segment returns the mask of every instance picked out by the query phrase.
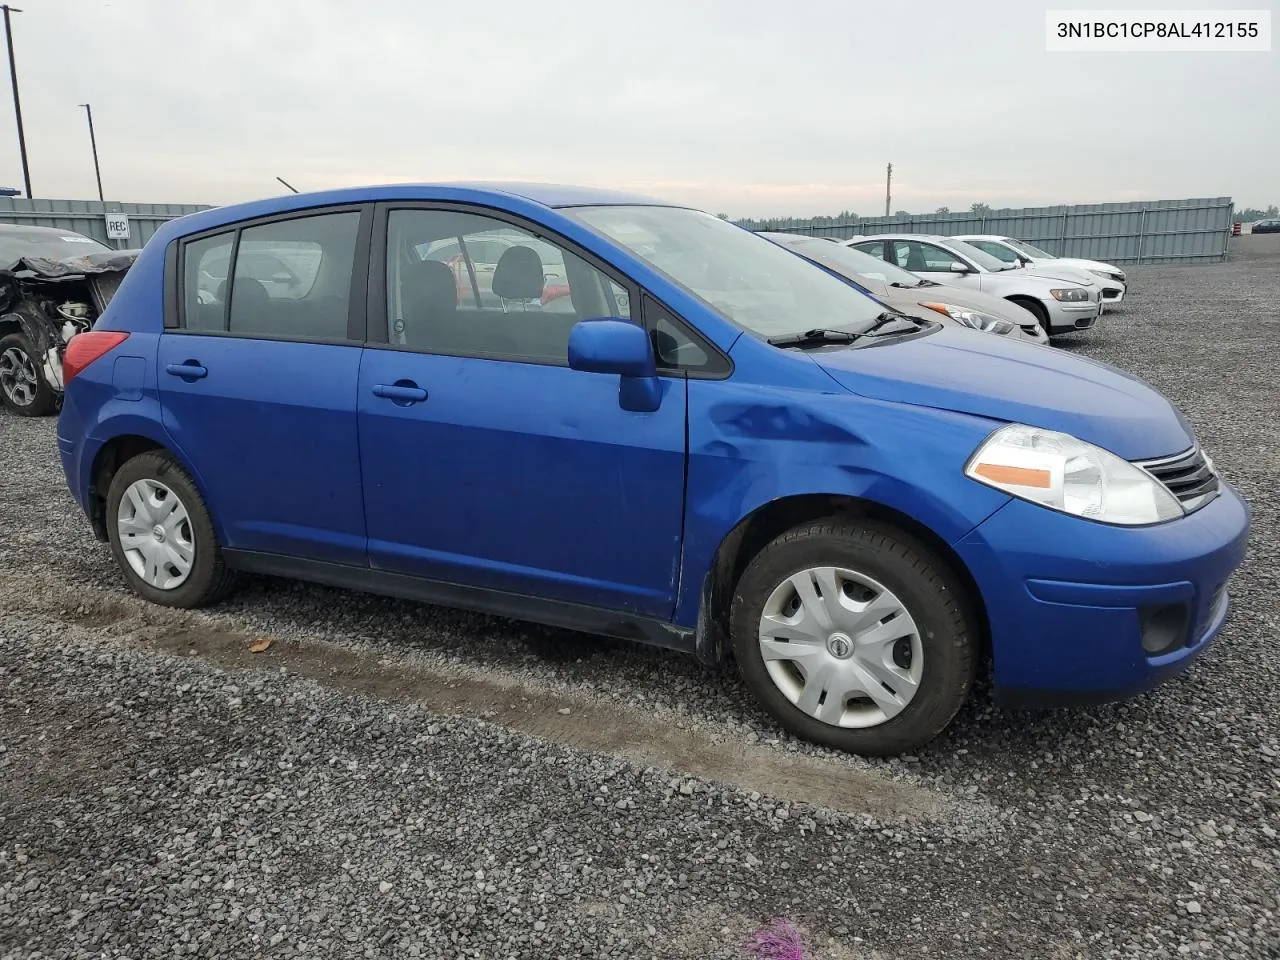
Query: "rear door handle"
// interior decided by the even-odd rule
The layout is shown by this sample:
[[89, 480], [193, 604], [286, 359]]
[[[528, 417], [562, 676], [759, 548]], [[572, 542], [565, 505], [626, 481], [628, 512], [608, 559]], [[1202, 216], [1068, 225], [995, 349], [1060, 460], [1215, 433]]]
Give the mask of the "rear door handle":
[[168, 364], [166, 368], [167, 373], [189, 381], [206, 377], [208, 373], [208, 369], [192, 359], [180, 364]]
[[411, 381], [402, 380], [392, 384], [376, 384], [372, 390], [375, 396], [392, 400], [401, 405], [405, 405], [426, 400], [428, 396], [428, 392]]

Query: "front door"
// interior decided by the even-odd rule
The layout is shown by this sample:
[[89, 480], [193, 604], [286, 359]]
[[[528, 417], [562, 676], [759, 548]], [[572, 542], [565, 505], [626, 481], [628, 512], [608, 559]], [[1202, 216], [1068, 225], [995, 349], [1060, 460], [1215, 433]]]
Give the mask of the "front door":
[[[897, 239], [892, 242], [892, 254], [890, 261], [907, 270], [934, 282], [978, 290], [982, 289], [983, 274], [967, 261], [939, 245], [923, 241]], [[955, 272], [952, 268], [957, 265], [969, 267], [969, 272]]]
[[351, 296], [362, 217], [372, 218], [372, 209], [347, 208], [316, 215], [294, 215], [190, 240], [181, 251], [177, 324], [159, 338], [158, 379], [165, 425], [191, 462], [228, 548], [361, 565], [367, 564], [356, 420], [356, 395], [363, 337], [364, 284]]
[[682, 378], [664, 379], [662, 401], [655, 412], [632, 412], [619, 403], [619, 377], [569, 370], [566, 344], [577, 320], [617, 315], [629, 319], [639, 299], [629, 285], [560, 244], [534, 235], [519, 222], [464, 209], [390, 209], [373, 242], [386, 238], [386, 269], [370, 279], [384, 285], [386, 346], [366, 349], [359, 383], [359, 421], [370, 557], [376, 569], [652, 617], [670, 617], [676, 593], [683, 507], [686, 395]]

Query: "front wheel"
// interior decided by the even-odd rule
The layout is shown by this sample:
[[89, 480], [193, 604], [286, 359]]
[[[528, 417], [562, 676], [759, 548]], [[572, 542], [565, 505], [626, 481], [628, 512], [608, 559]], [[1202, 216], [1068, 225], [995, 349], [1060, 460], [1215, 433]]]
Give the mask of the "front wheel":
[[57, 409], [58, 394], [47, 380], [28, 337], [22, 332], [14, 332], [0, 338], [0, 400], [8, 410], [19, 415], [36, 417], [49, 415]]
[[749, 690], [786, 729], [808, 740], [853, 753], [882, 756], [911, 751], [932, 740], [949, 724], [969, 694], [976, 670], [977, 626], [966, 592], [947, 566], [922, 545], [889, 526], [827, 519], [793, 529], [770, 543], [751, 561], [739, 582], [731, 609], [731, 630], [736, 659]]

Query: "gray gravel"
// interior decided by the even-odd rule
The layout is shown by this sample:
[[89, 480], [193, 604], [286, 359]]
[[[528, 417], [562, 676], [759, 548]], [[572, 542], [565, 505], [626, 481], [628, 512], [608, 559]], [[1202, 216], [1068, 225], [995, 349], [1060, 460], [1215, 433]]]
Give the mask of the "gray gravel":
[[[51, 421], [0, 420], [0, 957], [513, 956], [736, 957], [744, 936], [779, 915], [804, 928], [817, 957], [1280, 957], [1280, 599], [1277, 583], [1280, 392], [1273, 383], [1280, 336], [1280, 248], [1253, 243], [1226, 265], [1134, 268], [1135, 293], [1094, 332], [1064, 341], [1063, 348], [1122, 366], [1153, 382], [1184, 410], [1215, 460], [1253, 504], [1254, 530], [1247, 564], [1234, 581], [1234, 615], [1222, 639], [1187, 676], [1131, 703], [1033, 716], [999, 711], [980, 695], [921, 756], [878, 762], [836, 756], [787, 737], [746, 701], [739, 684], [674, 654], [475, 616], [262, 578], [217, 610], [173, 623], [125, 595], [105, 550], [91, 540], [62, 483]], [[800, 755], [840, 776], [874, 776], [937, 799], [930, 815], [837, 811], [744, 788], [730, 769], [710, 781], [686, 751], [643, 760], [572, 733], [581, 706], [669, 723], [780, 771]], [[467, 702], [467, 689], [443, 702], [365, 683], [371, 673], [397, 667], [501, 684], [527, 700], [565, 698], [561, 726], [508, 724], [496, 702]], [[257, 669], [181, 649], [193, 624], [275, 641]], [[330, 677], [285, 654], [323, 648], [347, 657]], [[166, 629], [182, 642], [153, 643]]]

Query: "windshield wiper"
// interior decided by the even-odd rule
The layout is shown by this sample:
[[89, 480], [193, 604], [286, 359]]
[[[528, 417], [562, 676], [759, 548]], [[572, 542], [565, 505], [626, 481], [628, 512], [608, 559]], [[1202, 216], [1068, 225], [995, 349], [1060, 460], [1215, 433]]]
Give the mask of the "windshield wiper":
[[792, 334], [772, 336], [767, 339], [768, 344], [779, 347], [798, 347], [802, 348], [815, 347], [832, 344], [844, 344], [853, 343], [863, 335], [842, 330], [823, 328], [815, 328], [807, 331]]
[[912, 284], [906, 283], [899, 281], [892, 282], [888, 285], [892, 288], [905, 289], [913, 289], [922, 286], [927, 285], [928, 281], [922, 281]]
[[886, 327], [893, 323], [901, 321], [909, 323], [915, 328], [922, 326], [927, 322], [918, 318], [900, 313], [885, 311], [878, 315], [874, 322], [868, 327], [862, 331], [862, 335], [869, 335]]

